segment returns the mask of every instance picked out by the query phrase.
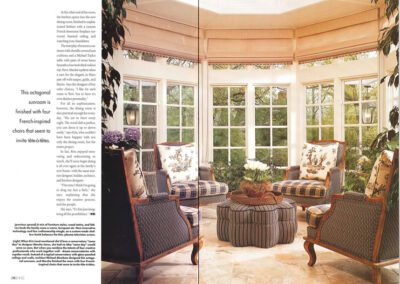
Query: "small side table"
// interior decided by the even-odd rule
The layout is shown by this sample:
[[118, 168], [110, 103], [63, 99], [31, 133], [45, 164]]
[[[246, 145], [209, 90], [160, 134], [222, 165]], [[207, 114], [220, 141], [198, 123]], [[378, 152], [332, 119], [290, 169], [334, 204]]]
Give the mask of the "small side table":
[[233, 246], [243, 247], [244, 246], [254, 246], [264, 248], [269, 248], [279, 243], [282, 244], [293, 242], [297, 231], [296, 203], [292, 200], [285, 198], [282, 203], [274, 205], [265, 205], [257, 206], [245, 205], [234, 202], [229, 199], [217, 205], [217, 234], [219, 240], [231, 242]]

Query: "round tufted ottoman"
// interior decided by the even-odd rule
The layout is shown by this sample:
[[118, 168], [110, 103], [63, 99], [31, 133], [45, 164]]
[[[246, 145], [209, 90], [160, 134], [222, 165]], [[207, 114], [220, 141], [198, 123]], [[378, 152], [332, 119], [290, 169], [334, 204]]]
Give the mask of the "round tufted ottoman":
[[236, 203], [229, 199], [217, 205], [217, 231], [218, 239], [224, 241], [230, 241], [235, 246], [255, 246], [263, 248], [269, 248], [279, 243], [283, 244], [293, 242], [297, 230], [296, 203], [292, 200], [285, 198], [282, 203], [274, 205], [253, 206]]

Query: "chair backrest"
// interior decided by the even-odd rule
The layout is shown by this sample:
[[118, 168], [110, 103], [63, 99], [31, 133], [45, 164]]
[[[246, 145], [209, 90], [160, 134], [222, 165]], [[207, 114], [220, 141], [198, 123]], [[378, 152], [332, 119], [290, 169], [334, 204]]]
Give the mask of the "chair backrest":
[[345, 165], [345, 159], [346, 143], [342, 141], [332, 140], [317, 140], [319, 141], [314, 141], [310, 142], [313, 144], [322, 145], [327, 145], [337, 143], [339, 144], [338, 149], [336, 166], [342, 171], [344, 171]]
[[162, 168], [162, 164], [160, 158], [159, 150], [158, 149], [158, 145], [173, 146], [180, 146], [189, 144], [191, 143], [181, 142], [162, 142], [164, 143], [154, 144], [153, 148], [154, 150], [154, 161], [155, 169], [157, 170], [161, 170]]
[[140, 260], [139, 249], [134, 227], [134, 218], [132, 214], [131, 194], [127, 177], [124, 154], [124, 150], [104, 150], [102, 156], [102, 260], [127, 261], [131, 261], [136, 262]]

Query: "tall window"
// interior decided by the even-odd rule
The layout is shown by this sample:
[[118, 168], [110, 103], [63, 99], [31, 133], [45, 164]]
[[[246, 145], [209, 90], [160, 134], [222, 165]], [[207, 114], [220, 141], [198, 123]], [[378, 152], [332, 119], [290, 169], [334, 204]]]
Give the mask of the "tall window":
[[333, 84], [317, 84], [313, 85], [306, 86], [306, 127], [307, 141], [325, 140], [334, 138], [334, 88]]
[[142, 134], [140, 143], [142, 147], [139, 158], [141, 162], [142, 167], [145, 174], [154, 171], [153, 158], [153, 146], [157, 141], [157, 82], [144, 80], [132, 80], [128, 79], [124, 81], [123, 88], [124, 110], [124, 128], [126, 128], [134, 126], [140, 128]]
[[288, 149], [287, 110], [287, 89], [279, 87], [260, 86], [255, 88], [255, 137], [256, 159], [262, 161], [269, 163], [270, 162], [277, 166], [286, 166], [288, 163]]
[[245, 162], [246, 157], [246, 150], [245, 103], [245, 95], [246, 91], [245, 87], [213, 87], [213, 152], [214, 162], [219, 162], [236, 164]]
[[371, 79], [366, 79], [347, 81], [344, 82], [344, 112], [345, 134], [345, 139], [349, 147], [359, 147], [364, 148], [369, 146], [377, 134], [378, 111], [377, 107], [378, 91], [378, 80], [375, 78]]
[[195, 137], [194, 130], [195, 121], [194, 112], [194, 87], [176, 84], [169, 84], [167, 88], [167, 140], [172, 141], [193, 142]]

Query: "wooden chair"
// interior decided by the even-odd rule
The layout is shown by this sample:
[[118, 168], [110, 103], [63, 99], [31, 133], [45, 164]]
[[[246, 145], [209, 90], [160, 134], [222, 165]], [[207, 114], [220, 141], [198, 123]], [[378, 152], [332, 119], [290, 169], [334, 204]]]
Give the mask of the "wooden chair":
[[144, 267], [154, 261], [189, 245], [193, 245], [191, 260], [194, 265], [198, 265], [198, 254], [203, 242], [203, 238], [199, 236], [199, 226], [192, 227], [179, 206], [179, 200], [166, 194], [157, 194], [144, 199], [133, 198], [127, 177], [128, 173], [126, 168], [123, 150], [112, 150], [103, 152], [102, 170], [102, 260], [116, 263], [137, 266], [137, 282], [142, 284]]
[[399, 262], [399, 221], [398, 200], [395, 201], [395, 207], [389, 209], [387, 206], [387, 198], [394, 183], [398, 188], [399, 162], [398, 157], [399, 153], [398, 149], [395, 149], [389, 176], [383, 197], [379, 197], [371, 198], [364, 194], [353, 192], [347, 192], [341, 195], [333, 195], [330, 208], [322, 217], [316, 228], [308, 225], [304, 246], [309, 256], [308, 266], [313, 266], [316, 261], [316, 256], [314, 248], [315, 244], [321, 246], [339, 253], [372, 267], [374, 283], [381, 283], [381, 268], [385, 266]]
[[[300, 180], [300, 166], [292, 166], [287, 169], [286, 170], [282, 181], [275, 182], [272, 186], [274, 191], [282, 192], [284, 196], [293, 200], [304, 209], [310, 206], [329, 203], [332, 195], [340, 193], [342, 189], [345, 165], [345, 154], [346, 146], [344, 142], [333, 140], [312, 141], [311, 144], [322, 145], [327, 145], [335, 143], [339, 143], [337, 161], [336, 166], [329, 171], [325, 181], [313, 180]], [[304, 189], [312, 187], [315, 190], [304, 190]]]

